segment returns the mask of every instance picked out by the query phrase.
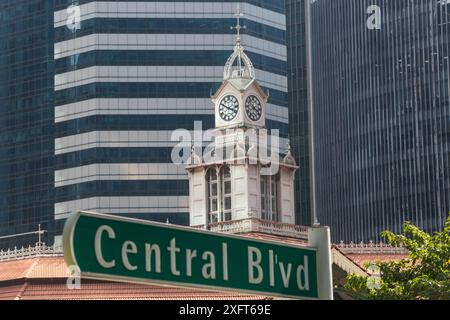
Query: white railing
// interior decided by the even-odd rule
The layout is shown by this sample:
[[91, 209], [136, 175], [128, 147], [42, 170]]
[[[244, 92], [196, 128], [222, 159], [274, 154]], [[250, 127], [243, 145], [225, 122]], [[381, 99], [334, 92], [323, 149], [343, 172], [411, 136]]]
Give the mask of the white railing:
[[[308, 240], [308, 227], [263, 220], [252, 218], [247, 219], [210, 224], [207, 229], [214, 232], [233, 234], [237, 234], [257, 232], [262, 233]], [[205, 226], [196, 226], [195, 229], [205, 229]]]
[[33, 247], [31, 246], [27, 247], [23, 247], [18, 250], [16, 246], [13, 250], [9, 249], [5, 251], [1, 250], [0, 253], [0, 261], [7, 261], [38, 257], [47, 256], [63, 256], [63, 250], [61, 246], [48, 246], [44, 243], [40, 244], [38, 243]]
[[408, 254], [408, 250], [402, 247], [393, 247], [387, 244], [383, 243], [376, 243], [372, 242], [366, 243], [360, 243], [356, 244], [352, 242], [346, 244], [342, 242], [336, 246], [340, 249], [340, 250], [346, 254]]

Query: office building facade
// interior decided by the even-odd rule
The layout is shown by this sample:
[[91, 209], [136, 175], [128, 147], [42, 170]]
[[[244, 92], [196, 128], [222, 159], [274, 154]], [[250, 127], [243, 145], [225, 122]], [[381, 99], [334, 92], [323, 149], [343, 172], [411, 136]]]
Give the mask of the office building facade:
[[308, 100], [308, 89], [306, 43], [305, 0], [286, 0], [287, 39], [288, 57], [288, 62], [289, 110], [290, 140], [294, 155], [300, 167], [296, 174], [295, 188], [296, 216], [297, 225], [311, 225], [314, 221], [311, 213], [310, 172], [311, 174], [310, 160], [310, 146]]
[[410, 221], [430, 232], [441, 229], [450, 209], [450, 113], [449, 102], [450, 6], [447, 1], [334, 0], [311, 1], [312, 79], [315, 136], [314, 140], [317, 214], [320, 222], [331, 226], [333, 241], [380, 241], [380, 232], [386, 229], [401, 233], [404, 221]]
[[[173, 147], [179, 142], [171, 140], [172, 131], [179, 129], [194, 130], [194, 121], [200, 121], [204, 130], [214, 128], [214, 108], [209, 97], [222, 82], [223, 66], [233, 49], [236, 20], [237, 5], [235, 1], [203, 1], [199, 2], [171, 1], [56, 1], [54, 13], [55, 93], [55, 196], [54, 215], [56, 221], [64, 221], [73, 210], [88, 210], [184, 225], [189, 224], [189, 182], [184, 166], [174, 164], [171, 159]], [[281, 136], [288, 136], [287, 85], [286, 68], [286, 25], [284, 0], [268, 1], [242, 1], [240, 7], [246, 27], [243, 31], [242, 41], [257, 70], [258, 80], [266, 91], [270, 93], [267, 126], [281, 130]], [[75, 17], [77, 12], [71, 5], [79, 7], [79, 20]]]
[[[5, 0], [0, 2], [0, 248], [12, 248], [23, 245], [34, 244], [39, 237], [29, 233], [38, 230], [38, 224], [53, 234], [57, 228], [54, 222], [54, 126], [53, 83], [53, 12], [52, 1], [40, 0]], [[17, 234], [21, 236], [9, 237]]]
[[[237, 7], [237, 1], [132, 1], [38, 0], [16, 1], [5, 0], [0, 5], [0, 38], [1, 54], [0, 102], [1, 121], [0, 245], [4, 248], [32, 244], [37, 241], [37, 234], [21, 235], [36, 230], [40, 223], [46, 232], [44, 239], [48, 244], [59, 241], [65, 219], [75, 210], [88, 210], [184, 225], [189, 224], [189, 185], [185, 167], [172, 164], [172, 151], [177, 142], [171, 140], [171, 133], [178, 129], [194, 130], [194, 121], [201, 122], [204, 130], [214, 128], [214, 108], [209, 98], [222, 82], [223, 66], [233, 50]], [[282, 138], [288, 137], [286, 22], [284, 0], [240, 1], [243, 25], [242, 41], [257, 70], [257, 80], [270, 95], [267, 110], [267, 128], [280, 130]]]

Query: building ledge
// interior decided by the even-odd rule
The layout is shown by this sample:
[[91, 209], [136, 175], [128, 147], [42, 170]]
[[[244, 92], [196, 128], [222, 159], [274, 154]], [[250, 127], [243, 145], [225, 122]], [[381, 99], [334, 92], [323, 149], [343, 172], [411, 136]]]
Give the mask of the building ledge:
[[214, 232], [233, 234], [260, 233], [306, 240], [308, 239], [308, 227], [271, 221], [268, 221], [255, 218], [247, 218], [249, 219], [235, 220], [211, 224], [206, 227], [204, 225], [192, 227], [196, 229], [205, 229]]

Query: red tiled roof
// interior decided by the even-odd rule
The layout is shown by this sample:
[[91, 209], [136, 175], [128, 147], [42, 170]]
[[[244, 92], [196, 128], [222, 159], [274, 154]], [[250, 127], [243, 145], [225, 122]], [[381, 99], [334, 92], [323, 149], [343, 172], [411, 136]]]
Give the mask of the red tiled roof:
[[36, 261], [33, 259], [26, 259], [28, 260], [10, 261], [0, 263], [0, 281], [4, 281], [22, 278], [25, 278], [28, 271]]
[[69, 290], [64, 283], [26, 283], [22, 286], [0, 287], [0, 299], [3, 295], [5, 299], [36, 300], [261, 300], [267, 298], [262, 296], [255, 296], [223, 292], [215, 292], [181, 288], [144, 285], [123, 283], [105, 282], [101, 282], [95, 283], [81, 280], [81, 290]]
[[356, 254], [352, 253], [354, 254], [347, 254], [347, 256], [360, 266], [366, 269], [366, 265], [371, 263], [390, 262], [399, 261], [408, 257], [408, 255], [406, 254], [381, 254], [383, 253], [377, 254]]
[[367, 275], [367, 272], [365, 268], [360, 265], [343, 252], [340, 248], [336, 246], [332, 246], [332, 255], [333, 263], [349, 274]]
[[13, 300], [17, 298], [17, 297], [23, 289], [25, 285], [26, 284], [19, 284], [17, 285], [11, 285], [3, 287], [0, 286], [0, 300]]
[[0, 282], [4, 281], [22, 279], [62, 278], [66, 278], [68, 275], [66, 265], [62, 257], [41, 257], [39, 258], [18, 260], [14, 261], [6, 261], [0, 263]]
[[230, 292], [217, 292], [186, 288], [152, 285], [142, 285], [138, 284], [95, 281], [81, 278], [81, 290], [71, 290], [67, 288], [66, 283], [68, 274], [66, 265], [63, 257], [40, 257], [37, 258], [0, 262], [0, 299], [36, 299], [41, 300], [45, 299], [60, 300], [175, 300], [257, 300], [266, 299], [268, 297]]

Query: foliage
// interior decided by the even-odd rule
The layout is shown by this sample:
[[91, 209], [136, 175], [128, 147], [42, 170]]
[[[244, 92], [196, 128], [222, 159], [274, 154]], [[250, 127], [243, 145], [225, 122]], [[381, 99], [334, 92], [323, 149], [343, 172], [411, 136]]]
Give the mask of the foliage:
[[360, 299], [395, 300], [450, 300], [450, 215], [442, 231], [431, 235], [425, 232], [409, 222], [405, 223], [403, 234], [397, 235], [387, 230], [381, 234], [391, 246], [401, 246], [409, 250], [409, 257], [400, 261], [378, 263], [380, 274], [376, 276], [376, 281], [371, 281], [375, 277], [365, 277], [354, 275], [348, 276], [345, 288], [346, 292], [355, 298]]

